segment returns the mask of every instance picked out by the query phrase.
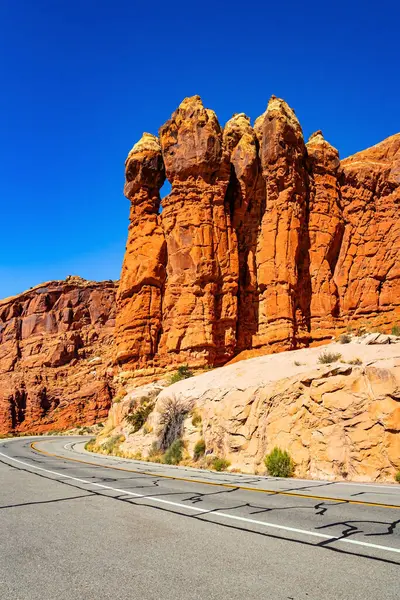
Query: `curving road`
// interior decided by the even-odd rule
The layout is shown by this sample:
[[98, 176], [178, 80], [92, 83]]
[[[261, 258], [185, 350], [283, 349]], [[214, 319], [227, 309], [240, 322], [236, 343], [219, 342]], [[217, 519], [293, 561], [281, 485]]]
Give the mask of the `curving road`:
[[86, 453], [83, 448], [83, 438], [57, 437], [53, 438], [24, 438], [2, 441], [0, 447], [0, 596], [8, 600], [95, 600], [225, 599], [318, 600], [394, 599], [399, 597], [400, 549], [400, 486], [315, 482], [217, 473], [109, 458]]

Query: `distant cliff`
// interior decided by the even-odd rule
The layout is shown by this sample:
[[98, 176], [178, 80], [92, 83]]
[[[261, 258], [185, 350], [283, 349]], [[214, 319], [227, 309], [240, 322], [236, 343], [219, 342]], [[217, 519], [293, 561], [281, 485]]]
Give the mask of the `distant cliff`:
[[[267, 109], [251, 126], [248, 116], [236, 113], [221, 129], [214, 111], [204, 108], [199, 95], [184, 100], [156, 137], [146, 133], [132, 149], [126, 161], [125, 194], [131, 203], [128, 241], [117, 298], [114, 363], [134, 367], [159, 367], [186, 362], [194, 366], [223, 364], [242, 352], [242, 356], [299, 348], [327, 341], [340, 330], [362, 326], [390, 328], [400, 317], [400, 133], [341, 162], [337, 152], [318, 130], [305, 144], [300, 124], [292, 109], [282, 100], [272, 96]], [[172, 186], [171, 193], [160, 202], [160, 189], [167, 177]]]
[[92, 424], [106, 417], [111, 400], [111, 372], [106, 373], [110, 365], [115, 319], [115, 283], [111, 281], [98, 283], [86, 281], [78, 277], [70, 277], [63, 281], [54, 281], [42, 284], [17, 296], [0, 301], [0, 433], [17, 432], [39, 432], [63, 429], [81, 424]]

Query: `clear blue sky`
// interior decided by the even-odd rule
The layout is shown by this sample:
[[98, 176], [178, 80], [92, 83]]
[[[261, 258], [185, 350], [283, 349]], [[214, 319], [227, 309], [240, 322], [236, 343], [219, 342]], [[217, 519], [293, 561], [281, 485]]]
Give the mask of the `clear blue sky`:
[[144, 130], [155, 133], [185, 96], [200, 94], [206, 106], [215, 110], [222, 124], [235, 112], [245, 112], [253, 119], [263, 112], [271, 93], [284, 98], [296, 111], [306, 136], [320, 128], [343, 157], [374, 144], [399, 130], [400, 67], [399, 38], [400, 9], [398, 0], [327, 2], [210, 1], [66, 0], [0, 0], [0, 196], [1, 200], [0, 297], [11, 295], [45, 280], [75, 274], [94, 279], [118, 278], [127, 234], [129, 202], [122, 196], [124, 159]]

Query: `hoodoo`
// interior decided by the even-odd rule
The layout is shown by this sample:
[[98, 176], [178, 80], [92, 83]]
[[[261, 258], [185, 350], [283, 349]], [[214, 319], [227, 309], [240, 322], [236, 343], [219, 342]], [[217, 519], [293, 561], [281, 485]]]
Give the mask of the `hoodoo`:
[[[127, 158], [125, 192], [132, 204], [127, 247], [118, 294], [115, 365], [163, 367], [184, 362], [194, 366], [221, 365], [244, 351], [267, 353], [304, 347], [326, 341], [347, 327], [378, 326], [389, 327], [400, 318], [400, 226], [397, 215], [400, 198], [400, 133], [341, 162], [338, 153], [318, 130], [306, 144], [297, 116], [284, 100], [272, 96], [265, 113], [255, 120], [254, 129], [245, 113], [235, 114], [222, 129], [213, 110], [205, 109], [199, 96], [185, 99], [160, 131], [160, 140], [146, 133]], [[171, 193], [161, 201], [163, 211], [159, 213], [159, 190], [166, 175], [172, 186]]]

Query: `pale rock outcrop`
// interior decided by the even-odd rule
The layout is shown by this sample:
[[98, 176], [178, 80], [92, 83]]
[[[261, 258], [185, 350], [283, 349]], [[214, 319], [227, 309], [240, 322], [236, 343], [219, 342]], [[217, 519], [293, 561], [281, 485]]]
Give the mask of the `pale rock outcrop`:
[[[177, 383], [162, 390], [157, 397], [154, 410], [143, 429], [134, 434], [130, 434], [131, 429], [124, 419], [133, 404], [129, 394], [118, 409], [121, 418], [112, 420], [113, 431], [108, 430], [108, 434], [123, 433], [127, 439], [120, 448], [133, 454], [139, 451], [146, 457], [161, 430], [161, 417], [167, 403], [172, 401], [188, 407], [201, 417], [201, 425], [194, 427], [192, 421], [192, 411], [186, 418], [182, 432], [189, 454], [193, 453], [195, 443], [201, 438], [205, 440], [207, 452], [230, 460], [232, 468], [250, 472], [265, 473], [264, 456], [276, 446], [289, 451], [296, 465], [295, 474], [299, 477], [363, 481], [392, 481], [400, 466], [400, 343], [375, 346], [350, 344], [332, 344], [326, 349], [343, 354], [342, 360], [331, 364], [318, 364], [321, 348], [303, 349], [245, 360]], [[135, 397], [142, 396], [145, 390], [135, 390]], [[362, 364], [352, 364], [357, 357]]]

